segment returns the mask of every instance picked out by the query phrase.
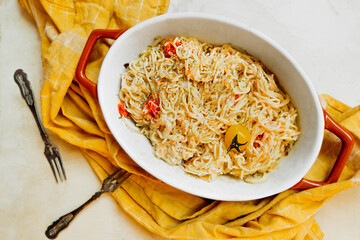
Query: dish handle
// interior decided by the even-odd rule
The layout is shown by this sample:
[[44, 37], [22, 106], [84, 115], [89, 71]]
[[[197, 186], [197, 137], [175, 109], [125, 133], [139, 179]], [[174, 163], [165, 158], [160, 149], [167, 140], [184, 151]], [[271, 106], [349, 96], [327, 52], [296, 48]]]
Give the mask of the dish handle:
[[90, 91], [91, 94], [96, 98], [97, 98], [97, 84], [96, 84], [86, 77], [85, 70], [91, 53], [97, 40], [101, 38], [105, 38], [116, 39], [126, 31], [126, 29], [116, 29], [112, 30], [108, 29], [97, 29], [92, 31], [86, 43], [78, 64], [77, 69], [76, 67], [75, 77], [77, 81]]
[[342, 142], [342, 144], [340, 152], [327, 180], [321, 181], [314, 181], [303, 178], [296, 184], [289, 189], [307, 189], [317, 187], [336, 182], [339, 178], [352, 150], [354, 143], [354, 139], [352, 135], [348, 131], [342, 127], [332, 119], [328, 113], [323, 109], [325, 124], [325, 128], [336, 135]]

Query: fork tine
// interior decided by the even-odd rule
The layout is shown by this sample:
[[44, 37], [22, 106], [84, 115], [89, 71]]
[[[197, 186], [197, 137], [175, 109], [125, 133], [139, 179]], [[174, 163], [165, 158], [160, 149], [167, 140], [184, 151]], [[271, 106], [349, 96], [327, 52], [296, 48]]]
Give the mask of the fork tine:
[[132, 175], [131, 173], [127, 172], [124, 173], [120, 176], [118, 176], [120, 177], [116, 180], [118, 185], [121, 185], [126, 179]]
[[64, 181], [61, 173], [60, 170], [59, 161], [58, 163], [57, 159], [56, 157], [53, 161], [55, 162], [55, 167], [56, 165], [57, 172], [60, 178], [61, 182], [63, 182]]
[[59, 161], [63, 176], [66, 181], [67, 179], [64, 167], [63, 166], [61, 158], [59, 158]]
[[119, 187], [126, 179], [132, 175], [132, 174], [123, 169], [121, 170], [123, 170], [118, 176], [114, 177], [113, 181], [114, 179], [116, 182], [115, 186], [114, 187], [115, 189]]
[[59, 150], [55, 145], [54, 148], [54, 153], [56, 157], [56, 161], [57, 161], [61, 168], [61, 173], [63, 174], [58, 173], [63, 176], [64, 180], [68, 180], [67, 179], [64, 167], [63, 166], [62, 160]]
[[51, 166], [52, 171], [56, 181], [56, 183], [58, 183], [58, 179], [56, 175], [55, 169], [52, 161], [48, 160], [50, 161], [48, 161], [50, 166]]
[[116, 175], [122, 171], [125, 171], [121, 168], [117, 170], [106, 178], [109, 179], [113, 179], [115, 176]]
[[50, 147], [51, 145], [50, 150], [49, 148], [51, 154], [50, 157], [55, 164], [57, 171], [59, 177], [61, 181], [62, 182], [66, 180], [66, 175], [65, 171], [63, 167], [62, 161], [59, 150], [58, 149], [56, 145], [51, 144]]

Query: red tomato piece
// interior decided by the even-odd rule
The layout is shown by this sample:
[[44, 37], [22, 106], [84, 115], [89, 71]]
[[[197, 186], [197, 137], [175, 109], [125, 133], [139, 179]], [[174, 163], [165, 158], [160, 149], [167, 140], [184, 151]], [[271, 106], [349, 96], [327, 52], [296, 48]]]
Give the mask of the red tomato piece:
[[[163, 45], [164, 47], [164, 53], [166, 58], [170, 58], [171, 56], [176, 55], [176, 50], [174, 46], [174, 42], [171, 40], [166, 41]], [[176, 44], [177, 46], [179, 45], [177, 44]]]
[[151, 97], [148, 101], [147, 101], [145, 105], [145, 109], [147, 109], [147, 113], [151, 115], [153, 118], [157, 118], [159, 115], [160, 109], [159, 105], [160, 105], [158, 101], [152, 96]]
[[119, 105], [118, 103], [118, 110], [120, 115], [127, 118], [129, 117], [129, 114], [125, 108], [125, 103], [123, 101], [120, 101]]
[[[255, 139], [255, 140], [260, 141], [262, 140], [264, 134], [260, 134], [262, 135], [258, 135]], [[256, 148], [260, 147], [260, 144], [256, 142], [254, 142], [253, 146]]]
[[[238, 94], [236, 94], [235, 97], [235, 101], [240, 98]], [[235, 102], [233, 105], [233, 107], [237, 105], [238, 102]]]

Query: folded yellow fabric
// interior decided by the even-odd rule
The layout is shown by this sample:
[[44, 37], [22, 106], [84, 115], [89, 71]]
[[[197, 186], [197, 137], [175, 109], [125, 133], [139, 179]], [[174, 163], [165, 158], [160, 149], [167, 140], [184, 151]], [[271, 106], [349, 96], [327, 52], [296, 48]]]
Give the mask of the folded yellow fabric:
[[[327, 95], [321, 97], [323, 105], [333, 118], [347, 128], [355, 137], [355, 147], [338, 183], [303, 191], [289, 190], [274, 196], [258, 200], [242, 202], [225, 202], [208, 200], [179, 191], [151, 177], [133, 162], [120, 147], [112, 136], [105, 123], [98, 103], [84, 88], [73, 81], [76, 67], [86, 40], [91, 31], [96, 28], [111, 29], [128, 28], [143, 20], [166, 12], [170, 0], [95, 0], [91, 1], [59, 0], [19, 0], [20, 4], [28, 11], [35, 21], [42, 41], [42, 58], [44, 70], [44, 83], [41, 93], [42, 118], [45, 126], [66, 141], [80, 148], [100, 179], [104, 178], [118, 166], [134, 173], [113, 195], [115, 199], [124, 210], [148, 230], [166, 237], [177, 239], [225, 239], [229, 238], [246, 239], [320, 239], [324, 236], [313, 217], [314, 213], [336, 193], [343, 190], [360, 184], [360, 159], [359, 155], [360, 119], [360, 107], [351, 108]], [[320, 156], [306, 177], [315, 180], [322, 180], [329, 172], [341, 143], [336, 137], [326, 133]], [[101, 41], [96, 45], [87, 68], [87, 76], [96, 82], [101, 63], [109, 47], [108, 41]]]

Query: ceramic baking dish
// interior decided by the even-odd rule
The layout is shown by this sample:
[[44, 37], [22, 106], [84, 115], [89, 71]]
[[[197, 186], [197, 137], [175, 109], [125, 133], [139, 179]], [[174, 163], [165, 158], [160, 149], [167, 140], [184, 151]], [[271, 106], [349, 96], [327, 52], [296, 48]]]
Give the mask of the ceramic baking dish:
[[[337, 181], [344, 166], [350, 154], [353, 144], [353, 139], [351, 135], [331, 118], [322, 108], [317, 94], [312, 84], [302, 69], [286, 51], [273, 41], [253, 28], [233, 20], [220, 16], [195, 13], [179, 13], [175, 14], [167, 14], [147, 20], [127, 30], [94, 30], [87, 41], [76, 71], [76, 80], [85, 86], [99, 101], [106, 123], [117, 141], [130, 157], [145, 170], [157, 178], [174, 187], [192, 194], [211, 199], [222, 200], [246, 200], [257, 199], [273, 195], [288, 189], [303, 189], [320, 186]], [[276, 75], [279, 84], [290, 97], [298, 111], [301, 134], [289, 155], [279, 160], [277, 168], [271, 171], [262, 183], [250, 184], [238, 179], [225, 176], [221, 176], [210, 182], [187, 174], [177, 166], [171, 166], [154, 156], [153, 149], [148, 139], [132, 130], [135, 126], [130, 119], [120, 119], [117, 107], [119, 100], [118, 95], [120, 88], [120, 77], [125, 70], [124, 65], [134, 59], [158, 36], [173, 36], [175, 35], [191, 36], [212, 44], [222, 44], [229, 43], [235, 47], [243, 50], [260, 59], [265, 66]], [[319, 182], [303, 179], [315, 161], [319, 153], [323, 141], [324, 129], [331, 131], [341, 139], [342, 147], [332, 171], [326, 180]], [[100, 38], [107, 38], [116, 39], [109, 50], [102, 64], [97, 84], [90, 81], [85, 74], [85, 70], [90, 54], [95, 43]]]

